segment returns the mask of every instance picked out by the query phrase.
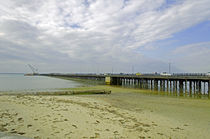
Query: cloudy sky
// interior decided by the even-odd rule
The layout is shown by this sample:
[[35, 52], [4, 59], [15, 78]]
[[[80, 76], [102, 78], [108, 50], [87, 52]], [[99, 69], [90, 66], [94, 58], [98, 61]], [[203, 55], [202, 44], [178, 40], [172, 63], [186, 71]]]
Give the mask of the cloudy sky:
[[0, 72], [31, 72], [27, 65], [28, 63], [38, 68], [40, 72], [113, 72], [147, 72], [159, 72], [168, 71], [168, 63], [172, 64], [172, 72], [205, 72], [210, 71], [210, 0], [0, 0]]

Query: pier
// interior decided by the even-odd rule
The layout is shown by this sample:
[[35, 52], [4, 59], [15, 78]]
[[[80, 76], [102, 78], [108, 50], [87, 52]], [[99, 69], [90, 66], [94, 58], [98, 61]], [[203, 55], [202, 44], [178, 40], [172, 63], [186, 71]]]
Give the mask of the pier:
[[40, 74], [44, 76], [59, 77], [64, 77], [75, 78], [88, 79], [99, 80], [103, 81], [107, 84], [109, 85], [130, 86], [134, 86], [137, 88], [143, 89], [147, 89], [162, 92], [175, 93], [179, 95], [180, 96], [186, 95], [191, 96], [195, 96], [207, 95], [210, 99], [210, 76], [206, 75], [172, 75], [168, 76], [162, 75], [122, 75], [118, 74], [114, 75], [115, 74], [108, 75], [100, 74], [102, 75], [88, 74]]

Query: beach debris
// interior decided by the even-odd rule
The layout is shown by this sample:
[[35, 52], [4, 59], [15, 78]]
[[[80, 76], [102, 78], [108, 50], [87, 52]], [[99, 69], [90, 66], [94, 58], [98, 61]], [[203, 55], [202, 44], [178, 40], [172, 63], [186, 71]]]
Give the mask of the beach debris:
[[[56, 91], [52, 91], [36, 92], [24, 92], [24, 93], [22, 92], [21, 94], [13, 93], [8, 93], [10, 94], [5, 93], [4, 95], [15, 96], [18, 98], [26, 96], [35, 95], [40, 95], [38, 96], [47, 95], [83, 95], [98, 94], [111, 94], [111, 90], [106, 90], [102, 89], [104, 90], [70, 90], [62, 91], [64, 90]], [[21, 102], [21, 103], [26, 105], [25, 102]], [[40, 104], [45, 104], [42, 102], [40, 102]]]
[[38, 92], [34, 95], [73, 95], [88, 94], [86, 95], [91, 94], [111, 94], [111, 90], [68, 90], [70, 91], [65, 91], [51, 92]]
[[19, 119], [18, 117], [18, 121], [22, 121], [23, 119], [21, 116]]
[[111, 131], [109, 129], [105, 129], [105, 131]]
[[100, 136], [100, 134], [99, 133], [95, 133], [95, 138], [99, 138]]

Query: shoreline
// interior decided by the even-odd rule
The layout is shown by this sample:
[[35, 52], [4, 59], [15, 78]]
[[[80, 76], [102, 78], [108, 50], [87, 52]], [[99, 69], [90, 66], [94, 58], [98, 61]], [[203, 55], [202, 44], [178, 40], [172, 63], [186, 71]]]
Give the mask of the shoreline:
[[190, 99], [186, 98], [182, 99], [173, 97], [146, 94], [144, 90], [120, 88], [121, 87], [103, 86], [91, 86], [93, 87], [75, 88], [73, 90], [84, 90], [88, 88], [101, 89], [109, 89], [113, 92], [107, 96], [107, 94], [99, 95], [80, 95], [48, 96], [0, 96], [0, 127], [6, 128], [6, 132], [16, 134], [20, 133], [24, 136], [37, 139], [42, 138], [100, 138], [180, 138], [209, 138], [210, 126], [209, 113], [210, 102], [209, 100], [201, 99]]

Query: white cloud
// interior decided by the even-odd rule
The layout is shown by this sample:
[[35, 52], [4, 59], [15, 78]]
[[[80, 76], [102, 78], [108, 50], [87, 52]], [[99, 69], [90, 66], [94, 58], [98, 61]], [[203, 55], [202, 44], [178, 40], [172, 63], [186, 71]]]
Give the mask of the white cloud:
[[[103, 63], [104, 67], [109, 66], [123, 67], [137, 63], [140, 71], [142, 65], [146, 65], [148, 61], [155, 63], [163, 62], [149, 59], [142, 53], [137, 51], [137, 49], [155, 41], [165, 39], [173, 36], [173, 34], [187, 28], [206, 20], [210, 18], [209, 0], [204, 0], [200, 1], [194, 0], [184, 0], [174, 3], [167, 7], [166, 0], [127, 0], [129, 1], [119, 0], [115, 1], [111, 0], [47, 0], [35, 0], [31, 1], [25, 0], [8, 0], [0, 2], [0, 43], [4, 42], [4, 46], [0, 46], [5, 50], [1, 53], [8, 53], [4, 57], [8, 59], [8, 62], [16, 56], [15, 59], [21, 62], [25, 61], [29, 62], [44, 63], [43, 68], [49, 69], [49, 64], [53, 64], [55, 60], [61, 66], [66, 68], [65, 63], [72, 63], [76, 68], [81, 62], [90, 63], [96, 67], [98, 63]], [[163, 69], [154, 64], [153, 70]], [[68, 71], [69, 69], [60, 68], [60, 70], [64, 70]]]

